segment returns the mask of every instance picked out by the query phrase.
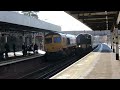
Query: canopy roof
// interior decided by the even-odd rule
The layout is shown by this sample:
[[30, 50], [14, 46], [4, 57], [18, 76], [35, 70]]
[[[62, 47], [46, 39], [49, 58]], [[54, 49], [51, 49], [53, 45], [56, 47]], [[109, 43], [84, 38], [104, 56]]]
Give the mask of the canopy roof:
[[117, 11], [64, 11], [69, 14], [83, 23], [89, 27], [93, 30], [110, 30], [112, 27], [113, 23], [115, 23], [117, 19], [118, 15], [119, 12]]

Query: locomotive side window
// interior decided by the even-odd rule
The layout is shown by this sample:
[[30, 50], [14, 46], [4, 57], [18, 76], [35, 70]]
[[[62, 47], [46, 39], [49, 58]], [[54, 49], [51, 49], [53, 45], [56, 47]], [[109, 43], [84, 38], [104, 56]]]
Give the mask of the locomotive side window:
[[54, 43], [60, 43], [61, 42], [61, 38], [59, 37], [54, 37]]
[[70, 43], [70, 39], [68, 37], [67, 39], [67, 45], [71, 44]]
[[52, 38], [45, 38], [45, 44], [47, 44], [52, 43]]

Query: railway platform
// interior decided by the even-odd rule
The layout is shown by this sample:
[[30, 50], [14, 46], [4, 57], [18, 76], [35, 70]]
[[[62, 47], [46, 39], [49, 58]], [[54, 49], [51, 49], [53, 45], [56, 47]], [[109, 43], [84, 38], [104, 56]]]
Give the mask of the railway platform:
[[38, 50], [38, 54], [33, 54], [33, 52], [30, 52], [31, 55], [23, 56], [22, 51], [15, 52], [16, 56], [15, 57], [13, 52], [9, 52], [8, 55], [9, 58], [8, 59], [0, 60], [0, 66], [6, 65], [9, 64], [15, 63], [27, 60], [32, 59], [43, 56], [45, 52], [41, 50]]
[[113, 53], [109, 46], [110, 45], [104, 44], [100, 44], [97, 48], [87, 55], [76, 62], [65, 69], [58, 73], [49, 79], [119, 79], [120, 77], [120, 61], [115, 59], [115, 53]]

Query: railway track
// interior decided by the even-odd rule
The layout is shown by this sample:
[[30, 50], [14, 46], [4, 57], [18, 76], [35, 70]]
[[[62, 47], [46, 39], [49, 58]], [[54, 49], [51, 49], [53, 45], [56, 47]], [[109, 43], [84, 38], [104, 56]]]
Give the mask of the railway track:
[[67, 57], [64, 58], [53, 62], [50, 61], [49, 63], [49, 61], [45, 62], [44, 59], [44, 57], [39, 58], [32, 60], [21, 62], [14, 65], [14, 64], [6, 66], [5, 70], [7, 68], [11, 68], [12, 71], [13, 68], [17, 70], [17, 72], [9, 72], [11, 73], [7, 72], [3, 73], [1, 72], [0, 76], [1, 80], [2, 78], [9, 79], [47, 79], [59, 72], [67, 67], [78, 60], [90, 52], [86, 52], [88, 53], [84, 53], [84, 55], [82, 54], [77, 56], [75, 55]]
[[76, 55], [68, 57], [63, 59], [56, 62], [54, 62], [50, 64], [49, 65], [44, 67], [32, 72], [18, 78], [19, 79], [47, 79], [59, 72], [72, 64], [84, 56], [89, 53], [89, 52], [83, 54], [85, 54], [85, 55], [81, 55], [81, 57], [79, 56], [74, 56]]
[[42, 61], [43, 55], [42, 57], [38, 57], [33, 59], [22, 61], [16, 63], [12, 63], [7, 65], [4, 65], [0, 67], [0, 79], [16, 79], [21, 76], [22, 76], [27, 73], [33, 72], [33, 70], [35, 70], [39, 68], [41, 68], [49, 63]]
[[23, 75], [25, 76], [18, 78], [21, 79], [48, 79], [62, 70], [69, 66], [84, 56], [92, 51], [96, 48], [97, 48], [97, 45], [94, 49], [88, 52], [84, 53], [85, 54], [80, 56], [82, 57], [79, 56], [81, 55], [78, 56], [74, 56], [76, 55], [68, 57], [61, 60], [52, 64], [45, 67], [41, 69], [35, 71], [26, 75]]
[[49, 71], [47, 71], [43, 74], [42, 75], [35, 78], [36, 79], [48, 79], [52, 76], [58, 73], [59, 72], [72, 64], [77, 60], [79, 59], [75, 57], [73, 58], [72, 59], [65, 62], [57, 65], [49, 69]]
[[18, 78], [19, 79], [47, 79], [58, 72], [65, 68], [76, 61], [78, 58], [79, 57], [71, 57], [71, 59], [69, 58], [65, 59], [67, 58], [60, 60], [62, 61], [59, 61], [49, 65], [37, 70], [23, 76]]

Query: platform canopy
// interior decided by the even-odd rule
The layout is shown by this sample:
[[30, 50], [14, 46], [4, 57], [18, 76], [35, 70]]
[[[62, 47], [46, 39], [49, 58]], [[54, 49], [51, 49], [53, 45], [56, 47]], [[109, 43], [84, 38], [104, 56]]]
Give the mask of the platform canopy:
[[10, 29], [8, 30], [12, 29], [11, 30], [15, 29], [16, 30], [25, 30], [29, 31], [27, 30], [31, 31], [29, 30], [34, 31], [34, 30], [41, 31], [50, 31], [48, 30], [53, 31], [61, 31], [61, 27], [47, 22], [37, 19], [32, 17], [17, 13], [18, 12], [6, 11], [0, 11], [0, 30], [1, 30], [5, 28]]
[[119, 12], [117, 11], [64, 11], [67, 13], [80, 21], [89, 27], [93, 30], [110, 30], [115, 22], [117, 21], [118, 15]]

